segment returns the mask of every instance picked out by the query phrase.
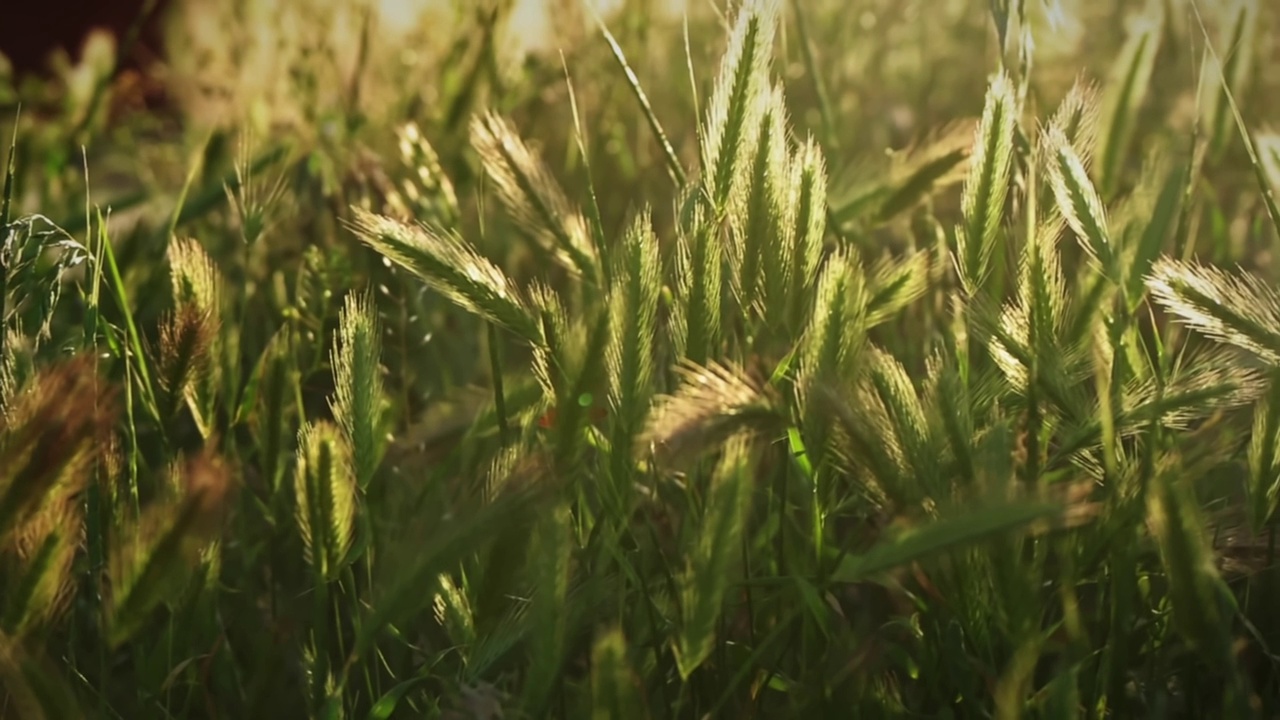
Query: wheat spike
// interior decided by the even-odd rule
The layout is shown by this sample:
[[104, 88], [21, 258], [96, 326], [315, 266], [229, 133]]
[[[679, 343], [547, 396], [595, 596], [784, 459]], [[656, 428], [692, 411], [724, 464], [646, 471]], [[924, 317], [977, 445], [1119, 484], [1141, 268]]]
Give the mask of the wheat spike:
[[496, 114], [489, 112], [475, 118], [471, 126], [473, 145], [480, 154], [487, 173], [494, 179], [501, 200], [514, 217], [557, 253], [567, 267], [588, 278], [597, 279], [599, 274], [598, 259], [585, 218], [568, 200], [550, 172], [536, 155], [519, 137], [507, 122]]
[[305, 557], [322, 579], [332, 580], [340, 570], [350, 548], [354, 535], [357, 487], [351, 447], [346, 437], [337, 426], [326, 421], [305, 424], [299, 432], [295, 477], [296, 517], [304, 543]]
[[1155, 301], [1187, 325], [1219, 341], [1250, 351], [1273, 365], [1280, 365], [1280, 293], [1256, 276], [1246, 273], [1233, 275], [1217, 268], [1162, 257], [1154, 264], [1146, 284]]
[[967, 295], [976, 296], [990, 274], [1011, 181], [1014, 138], [1017, 121], [1017, 110], [1012, 81], [1006, 73], [1002, 72], [992, 80], [987, 93], [983, 114], [976, 133], [969, 169], [962, 196], [963, 227], [957, 231], [958, 256], [957, 261], [960, 278]]
[[335, 374], [336, 396], [331, 402], [334, 418], [343, 429], [350, 441], [357, 480], [360, 487], [366, 489], [376, 470], [384, 444], [381, 434], [385, 415], [385, 400], [380, 364], [381, 347], [379, 326], [371, 297], [365, 294], [352, 294], [347, 297], [339, 318], [339, 331], [331, 357]]
[[395, 263], [414, 273], [431, 287], [461, 307], [508, 329], [533, 346], [540, 345], [542, 338], [538, 325], [513, 282], [495, 265], [484, 257], [455, 233], [436, 229], [421, 224], [412, 225], [356, 208], [353, 228], [363, 241]]

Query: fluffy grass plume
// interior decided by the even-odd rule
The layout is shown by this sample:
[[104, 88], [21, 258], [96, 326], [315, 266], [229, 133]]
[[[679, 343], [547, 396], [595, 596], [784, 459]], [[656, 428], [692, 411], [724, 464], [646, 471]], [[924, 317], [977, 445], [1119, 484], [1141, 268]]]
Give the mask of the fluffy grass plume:
[[653, 377], [654, 343], [662, 279], [658, 241], [653, 231], [651, 216], [646, 210], [634, 219], [626, 233], [621, 251], [616, 253], [618, 268], [614, 274], [617, 283], [610, 293], [609, 303], [611, 331], [607, 351], [610, 403], [625, 434], [634, 432], [648, 406], [649, 395]]
[[1011, 180], [1014, 140], [1018, 111], [1012, 80], [1003, 72], [994, 77], [989, 86], [982, 117], [977, 130], [962, 199], [963, 226], [957, 230], [957, 268], [963, 287], [970, 297], [976, 297], [992, 273]]
[[747, 0], [739, 8], [727, 50], [722, 60], [713, 91], [702, 136], [702, 155], [703, 181], [717, 221], [727, 210], [729, 200], [735, 188], [747, 183], [752, 145], [751, 140], [758, 122], [762, 96], [770, 91], [769, 75], [775, 38], [781, 14], [781, 0]]
[[336, 386], [336, 393], [331, 405], [335, 419], [350, 441], [356, 477], [360, 488], [367, 488], [376, 470], [385, 445], [383, 433], [385, 422], [385, 395], [380, 364], [381, 349], [380, 330], [372, 299], [367, 295], [353, 293], [347, 296], [339, 318], [339, 329], [332, 355]]
[[714, 227], [702, 203], [694, 203], [688, 225], [682, 227], [676, 243], [676, 280], [679, 303], [674, 307], [671, 325], [672, 342], [677, 355], [696, 363], [706, 362], [719, 349], [721, 328], [722, 269], [724, 264], [724, 248], [719, 231]]
[[1245, 273], [1232, 274], [1218, 268], [1161, 257], [1155, 264], [1147, 280], [1147, 286], [1154, 300], [1184, 324], [1217, 340], [1254, 353], [1272, 365], [1280, 365], [1280, 293], [1256, 275]]
[[331, 423], [323, 421], [304, 425], [299, 434], [294, 488], [296, 503], [296, 518], [303, 541], [305, 556], [319, 577], [325, 580], [333, 580], [343, 566], [354, 537], [357, 488], [351, 445], [339, 427]]
[[788, 214], [794, 218], [795, 229], [789, 234], [791, 242], [789, 262], [790, 286], [787, 303], [790, 314], [787, 318], [793, 326], [799, 324], [808, 312], [821, 258], [826, 227], [827, 179], [826, 166], [821, 147], [811, 136], [797, 150], [790, 163], [791, 178], [786, 185], [792, 196], [788, 202], [793, 208]]
[[730, 199], [731, 240], [727, 254], [732, 268], [731, 283], [743, 313], [749, 315], [764, 314], [785, 292], [787, 264], [790, 259], [786, 226], [790, 208], [784, 193], [788, 179], [787, 120], [785, 103], [780, 88], [774, 87], [762, 93], [757, 101], [762, 105], [750, 152], [743, 158], [747, 160], [745, 182], [736, 185]]
[[432, 221], [444, 227], [451, 227], [459, 220], [461, 213], [454, 184], [443, 170], [438, 154], [422, 132], [418, 124], [412, 121], [397, 127], [396, 134], [401, 160], [410, 175], [401, 182], [401, 194], [417, 208], [420, 219]]
[[543, 341], [538, 325], [517, 287], [498, 267], [479, 253], [455, 233], [420, 225], [412, 225], [356, 209], [354, 228], [361, 240], [393, 262], [412, 272], [434, 289], [461, 307], [509, 330], [533, 346]]
[[1048, 178], [1060, 211], [1090, 257], [1100, 264], [1104, 271], [1113, 275], [1117, 272], [1115, 250], [1104, 205], [1088, 174], [1085, 164], [1064, 130], [1052, 124], [1043, 136]]
[[599, 260], [585, 219], [569, 201], [548, 169], [505, 120], [490, 112], [474, 118], [471, 128], [473, 145], [480, 154], [485, 170], [494, 181], [501, 200], [513, 216], [560, 257], [567, 267], [590, 279], [599, 279]]
[[704, 367], [685, 361], [676, 370], [680, 383], [674, 393], [659, 398], [639, 439], [640, 449], [650, 449], [668, 461], [687, 459], [710, 451], [729, 438], [744, 431], [768, 426], [776, 417], [777, 409], [773, 395], [738, 368], [714, 363]]

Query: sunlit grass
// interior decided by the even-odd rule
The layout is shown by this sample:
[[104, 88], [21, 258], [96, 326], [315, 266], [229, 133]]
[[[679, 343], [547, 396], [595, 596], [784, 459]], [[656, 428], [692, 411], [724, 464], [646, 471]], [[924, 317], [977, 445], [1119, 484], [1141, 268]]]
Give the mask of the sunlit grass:
[[144, 115], [110, 77], [113, 46], [98, 39], [85, 64], [15, 87], [0, 73], [0, 138], [13, 138], [0, 235], [0, 717], [999, 717], [1272, 717], [1280, 713], [1280, 567], [1280, 298], [1275, 289], [1280, 173], [1274, 7], [1260, 0], [974, 3], [913, 0], [689, 2], [242, 0], [185, 3], [168, 17], [164, 107]]

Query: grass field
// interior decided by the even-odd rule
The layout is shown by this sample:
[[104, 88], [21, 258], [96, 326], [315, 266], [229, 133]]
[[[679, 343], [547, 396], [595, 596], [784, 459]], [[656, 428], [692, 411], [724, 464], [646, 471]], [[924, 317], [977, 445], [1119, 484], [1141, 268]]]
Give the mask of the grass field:
[[78, 62], [55, 61], [48, 77], [15, 79], [0, 60], [0, 134], [6, 155], [0, 234], [0, 718], [1280, 718], [1280, 26], [1280, 5], [1266, 0], [660, 0], [436, 0], [421, 6], [364, 0], [191, 0], [167, 11], [167, 58], [146, 74], [116, 72], [133, 37], [93, 37]]

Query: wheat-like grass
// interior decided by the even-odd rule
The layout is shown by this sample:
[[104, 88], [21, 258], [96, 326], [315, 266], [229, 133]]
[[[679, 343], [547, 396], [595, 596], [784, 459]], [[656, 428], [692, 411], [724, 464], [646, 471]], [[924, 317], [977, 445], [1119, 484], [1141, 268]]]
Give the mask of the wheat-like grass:
[[550, 172], [538, 157], [519, 137], [507, 121], [496, 114], [490, 112], [474, 118], [471, 128], [473, 144], [480, 155], [486, 171], [493, 180], [501, 200], [514, 217], [557, 254], [568, 268], [591, 280], [599, 278], [598, 256], [585, 220], [579, 211], [571, 204]]
[[1166, 258], [1162, 258], [1155, 263], [1147, 280], [1147, 286], [1154, 300], [1185, 324], [1219, 341], [1250, 351], [1273, 365], [1280, 365], [1280, 293], [1260, 278], [1249, 273], [1231, 274], [1218, 268]]
[[484, 257], [455, 233], [419, 224], [412, 225], [357, 209], [353, 228], [362, 240], [392, 261], [412, 272], [434, 289], [461, 307], [508, 329], [530, 344], [539, 345], [543, 335], [517, 287], [496, 265]]

